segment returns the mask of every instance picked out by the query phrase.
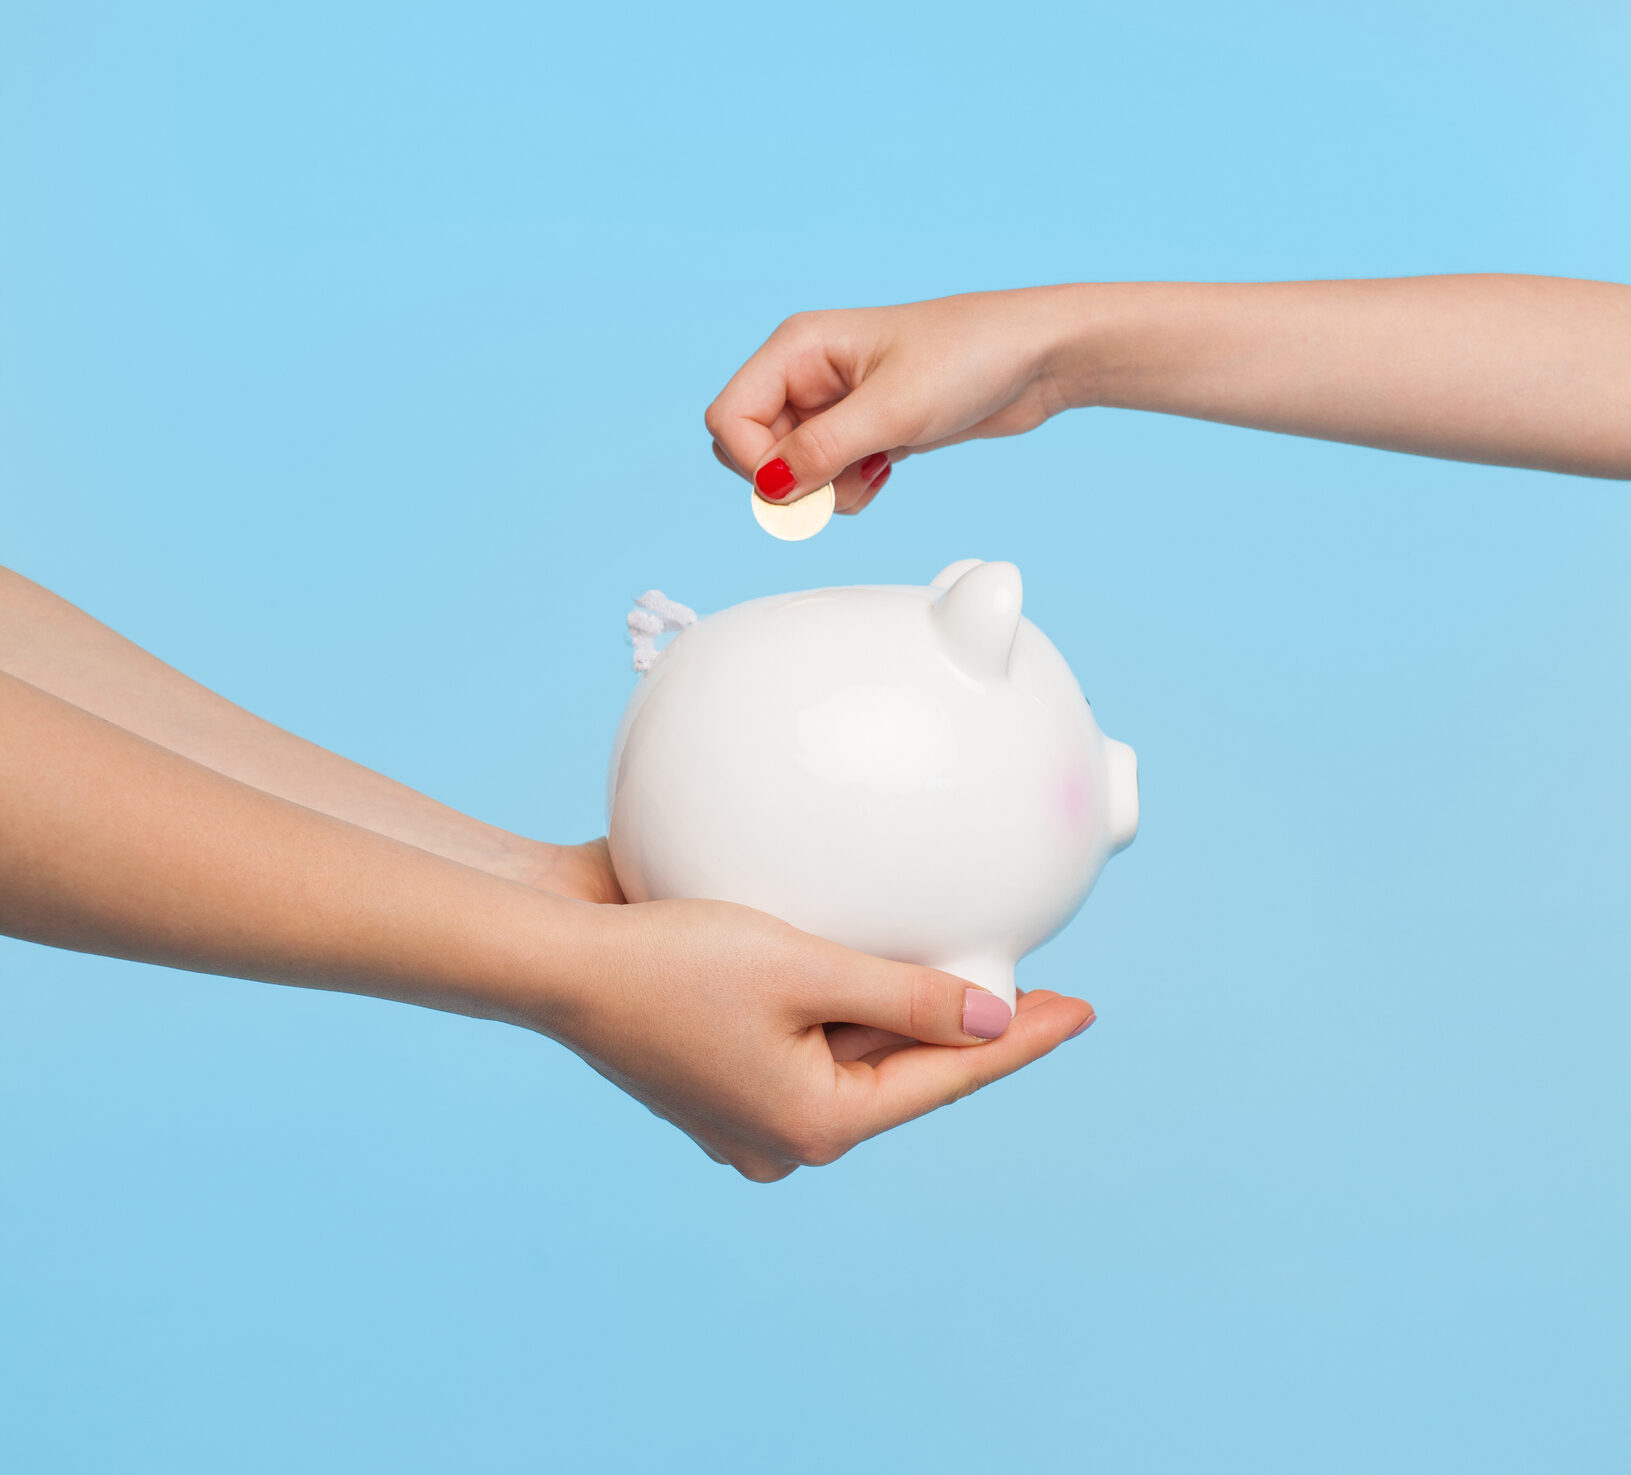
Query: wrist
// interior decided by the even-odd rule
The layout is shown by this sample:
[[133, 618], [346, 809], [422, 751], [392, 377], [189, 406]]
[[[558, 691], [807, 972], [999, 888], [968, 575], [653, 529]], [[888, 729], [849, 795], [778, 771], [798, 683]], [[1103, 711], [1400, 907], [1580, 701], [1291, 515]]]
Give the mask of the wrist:
[[566, 848], [549, 842], [532, 839], [506, 831], [494, 830], [485, 840], [483, 856], [478, 865], [491, 874], [544, 891], [555, 890], [549, 883], [558, 869], [561, 852]]
[[1082, 283], [1039, 289], [1047, 294], [1042, 339], [1041, 371], [1065, 409], [1096, 408], [1111, 402], [1112, 361], [1109, 349], [1112, 314], [1119, 284]]
[[612, 867], [605, 838], [577, 844], [558, 844], [508, 835], [504, 846], [493, 854], [492, 863], [484, 867], [494, 874], [558, 896], [602, 904], [619, 904], [625, 901]]
[[616, 952], [620, 908], [602, 907], [528, 888], [511, 896], [502, 918], [485, 918], [479, 965], [461, 974], [457, 982], [462, 1001], [452, 1007], [461, 1012], [511, 1023], [569, 1044], [578, 1032], [577, 1024], [594, 1003], [610, 957]]

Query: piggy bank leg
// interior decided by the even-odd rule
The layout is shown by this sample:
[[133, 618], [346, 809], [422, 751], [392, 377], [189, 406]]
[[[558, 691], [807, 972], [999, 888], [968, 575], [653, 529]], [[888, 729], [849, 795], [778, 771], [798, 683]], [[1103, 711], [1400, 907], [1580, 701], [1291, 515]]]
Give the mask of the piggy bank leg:
[[1002, 999], [1011, 1011], [1015, 1008], [1017, 995], [1014, 964], [1006, 960], [986, 958], [971, 958], [934, 965], [940, 969], [977, 985]]

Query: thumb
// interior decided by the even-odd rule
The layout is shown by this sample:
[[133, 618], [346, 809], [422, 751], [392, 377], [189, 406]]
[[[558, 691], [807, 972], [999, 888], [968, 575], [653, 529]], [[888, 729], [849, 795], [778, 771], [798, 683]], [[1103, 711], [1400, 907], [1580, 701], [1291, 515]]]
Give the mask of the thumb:
[[1014, 1015], [1002, 998], [967, 981], [932, 968], [887, 961], [845, 951], [805, 1001], [805, 1019], [808, 1024], [841, 1022], [873, 1027], [925, 1043], [966, 1046], [1002, 1036]]
[[801, 424], [768, 450], [754, 472], [754, 486], [764, 499], [786, 504], [839, 479], [847, 468], [869, 456], [885, 450], [896, 442], [878, 409], [879, 396], [862, 385], [828, 409]]

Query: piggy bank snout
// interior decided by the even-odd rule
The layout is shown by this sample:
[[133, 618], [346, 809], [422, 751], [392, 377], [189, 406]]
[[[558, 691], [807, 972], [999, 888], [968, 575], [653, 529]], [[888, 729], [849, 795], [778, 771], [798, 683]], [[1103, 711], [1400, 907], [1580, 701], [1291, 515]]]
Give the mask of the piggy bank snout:
[[1114, 854], [1129, 845], [1136, 836], [1139, 819], [1138, 767], [1136, 754], [1130, 746], [1117, 740], [1105, 738], [1107, 781], [1106, 804], [1109, 853]]

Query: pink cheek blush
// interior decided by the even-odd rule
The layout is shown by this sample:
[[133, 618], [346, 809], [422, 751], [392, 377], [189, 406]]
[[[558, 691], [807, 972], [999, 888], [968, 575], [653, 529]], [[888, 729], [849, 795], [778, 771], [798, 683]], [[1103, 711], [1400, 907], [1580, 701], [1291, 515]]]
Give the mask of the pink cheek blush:
[[1086, 827], [1093, 819], [1091, 790], [1083, 778], [1074, 776], [1065, 780], [1060, 790], [1059, 802], [1061, 815], [1071, 827]]

